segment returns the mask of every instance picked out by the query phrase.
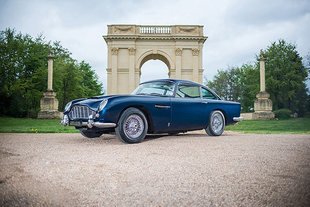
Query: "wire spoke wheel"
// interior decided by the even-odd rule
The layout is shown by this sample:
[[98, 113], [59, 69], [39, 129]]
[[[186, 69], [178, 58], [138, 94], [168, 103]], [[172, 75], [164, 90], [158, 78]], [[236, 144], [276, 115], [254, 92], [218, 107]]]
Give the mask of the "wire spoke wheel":
[[135, 114], [131, 115], [126, 119], [124, 124], [123, 125], [123, 129], [126, 135], [131, 138], [135, 139], [141, 135], [143, 133], [144, 129], [144, 125], [143, 121], [141, 117]]
[[222, 112], [217, 110], [211, 113], [208, 126], [207, 125], [206, 131], [209, 136], [219, 136], [224, 132], [225, 124], [225, 118]]
[[146, 118], [143, 112], [136, 108], [128, 108], [122, 113], [118, 122], [118, 126], [115, 130], [116, 134], [120, 140], [126, 143], [138, 143], [144, 140], [145, 137], [147, 133], [148, 127], [148, 123]]

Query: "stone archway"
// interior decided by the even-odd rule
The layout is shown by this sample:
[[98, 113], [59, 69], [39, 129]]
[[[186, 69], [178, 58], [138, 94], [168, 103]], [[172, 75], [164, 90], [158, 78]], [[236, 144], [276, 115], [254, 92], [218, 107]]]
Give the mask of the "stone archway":
[[[150, 80], [166, 78], [170, 77], [171, 60], [170, 62], [166, 57], [159, 54], [149, 54], [140, 61], [139, 61], [138, 65], [140, 65], [138, 69], [136, 69], [140, 71], [139, 76], [139, 83]], [[155, 63], [156, 67], [153, 67]], [[160, 76], [157, 75], [160, 74]]]
[[136, 88], [139, 83], [140, 78], [141, 66], [147, 61], [151, 59], [157, 59], [163, 61], [167, 66], [169, 70], [169, 77], [171, 78], [191, 80], [197, 82], [202, 82], [202, 51], [203, 45], [207, 37], [203, 36], [203, 26], [191, 25], [157, 26], [125, 25], [108, 25], [108, 34], [104, 38], [108, 47], [107, 89], [107, 94], [124, 94], [129, 93]]

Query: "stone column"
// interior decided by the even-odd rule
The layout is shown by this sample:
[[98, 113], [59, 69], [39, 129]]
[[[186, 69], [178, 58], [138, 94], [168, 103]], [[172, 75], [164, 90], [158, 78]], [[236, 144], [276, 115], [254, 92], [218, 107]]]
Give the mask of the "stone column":
[[47, 91], [53, 91], [53, 57], [55, 57], [51, 54], [49, 54], [48, 57], [48, 86]]
[[260, 60], [259, 58], [260, 66], [260, 92], [262, 92], [266, 91], [265, 88], [265, 60], [266, 60], [264, 56], [263, 57], [263, 53], [261, 50], [260, 55]]
[[58, 110], [58, 101], [56, 97], [56, 93], [53, 90], [53, 55], [51, 54], [49, 55], [48, 56], [48, 75], [47, 90], [44, 94], [43, 92], [44, 97], [40, 100], [40, 111], [38, 114], [38, 118], [46, 119], [59, 118], [60, 118], [60, 113]]
[[256, 96], [257, 99], [255, 100], [254, 104], [254, 108], [253, 119], [261, 119], [265, 120], [268, 119], [272, 119], [274, 118], [274, 114], [272, 111], [272, 101], [269, 99], [270, 95], [267, 91], [266, 93], [265, 84], [265, 63], [266, 59], [265, 58], [262, 50], [261, 49], [259, 61], [260, 65], [260, 91]]

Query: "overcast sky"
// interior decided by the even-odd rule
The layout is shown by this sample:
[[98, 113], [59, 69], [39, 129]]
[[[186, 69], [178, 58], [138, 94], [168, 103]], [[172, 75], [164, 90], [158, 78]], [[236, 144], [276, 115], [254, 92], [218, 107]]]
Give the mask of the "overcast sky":
[[[48, 1], [40, 0], [0, 0], [0, 29], [3, 30], [9, 27], [21, 32], [35, 37], [39, 34], [43, 34], [47, 40], [58, 41], [72, 53], [73, 58], [79, 61], [85, 60], [95, 69], [101, 81], [106, 85], [107, 47], [102, 37], [107, 34], [107, 24], [142, 24], [153, 25], [198, 24], [204, 26], [204, 35], [209, 37], [204, 45], [203, 56], [203, 63], [204, 74], [209, 80], [215, 75], [218, 69], [226, 69], [231, 66], [239, 66], [244, 63], [252, 63], [260, 50], [265, 48], [273, 42], [282, 39], [297, 45], [297, 49], [302, 57], [310, 54], [310, 0], [186, 0], [176, 0], [172, 1], [164, 0], [82, 0], [78, 1], [68, 0], [52, 0]], [[161, 76], [166, 65], [153, 61], [144, 64], [142, 71], [147, 71], [146, 67], [160, 72], [156, 75]], [[149, 70], [143, 79], [148, 79], [154, 77]]]

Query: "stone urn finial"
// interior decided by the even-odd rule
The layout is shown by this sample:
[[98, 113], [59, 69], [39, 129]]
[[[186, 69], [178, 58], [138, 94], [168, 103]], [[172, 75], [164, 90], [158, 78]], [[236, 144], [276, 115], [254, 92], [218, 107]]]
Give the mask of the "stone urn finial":
[[265, 55], [262, 49], [260, 51], [259, 60], [262, 61], [266, 61]]

